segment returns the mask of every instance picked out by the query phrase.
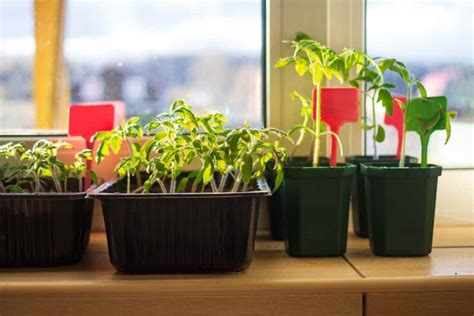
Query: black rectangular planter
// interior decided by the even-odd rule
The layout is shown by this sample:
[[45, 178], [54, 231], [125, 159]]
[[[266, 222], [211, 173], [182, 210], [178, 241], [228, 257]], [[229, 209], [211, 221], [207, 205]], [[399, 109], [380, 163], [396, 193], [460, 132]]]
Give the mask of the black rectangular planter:
[[213, 273], [243, 271], [250, 265], [253, 255], [259, 210], [261, 199], [270, 194], [268, 186], [264, 180], [258, 180], [258, 190], [250, 192], [194, 193], [162, 194], [163, 193], [134, 194], [115, 193], [120, 185], [120, 181], [107, 183], [90, 195], [101, 200], [106, 229], [110, 260], [118, 271], [129, 273]]
[[86, 192], [80, 193], [40, 193], [36, 194], [24, 193], [0, 193], [0, 267], [44, 267], [75, 263], [81, 259], [87, 247], [90, 233], [93, 211], [93, 200], [86, 198]]
[[362, 166], [362, 172], [365, 176], [370, 245], [372, 251], [375, 255], [384, 256], [423, 256], [431, 254], [436, 199], [437, 181], [442, 171], [441, 166], [431, 165], [423, 169], [417, 164], [407, 164], [405, 168], [398, 168], [397, 164], [390, 165], [373, 163]]
[[338, 256], [343, 255], [346, 250], [351, 181], [357, 167], [350, 164], [339, 164], [335, 167], [314, 167], [285, 168], [285, 177], [281, 192], [285, 195], [283, 207], [285, 223], [285, 247], [288, 255], [298, 257], [315, 257]]
[[[361, 165], [365, 163], [378, 162], [398, 162], [396, 155], [383, 155], [374, 160], [374, 156], [349, 156], [345, 158], [346, 162], [356, 165], [357, 168], [356, 175], [353, 180], [351, 194], [352, 218], [353, 227], [354, 231], [358, 236], [366, 238], [369, 237], [366, 205], [364, 176], [362, 174], [361, 169]], [[416, 163], [418, 159], [411, 156], [405, 156], [406, 163]]]

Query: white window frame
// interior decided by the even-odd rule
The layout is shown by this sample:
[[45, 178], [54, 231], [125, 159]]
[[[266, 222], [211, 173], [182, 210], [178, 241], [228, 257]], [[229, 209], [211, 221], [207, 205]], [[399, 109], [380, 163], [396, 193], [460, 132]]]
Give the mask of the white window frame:
[[[292, 51], [281, 41], [292, 39], [297, 31], [301, 31], [337, 50], [347, 47], [365, 50], [365, 0], [267, 0], [266, 5], [266, 51], [266, 75], [267, 125], [287, 130], [295, 124], [301, 121], [299, 114], [299, 106], [289, 99], [288, 95], [293, 90], [310, 93], [312, 88], [310, 81], [299, 78], [292, 69], [275, 69], [273, 66], [279, 57], [287, 55]], [[474, 223], [474, 169], [461, 169], [445, 168], [439, 180], [437, 203], [437, 223]], [[364, 133], [358, 124], [347, 124], [341, 130], [341, 137], [345, 155], [353, 155], [364, 154]], [[308, 154], [311, 144], [307, 139], [295, 154], [303, 156]], [[361, 108], [361, 113], [365, 110]]]

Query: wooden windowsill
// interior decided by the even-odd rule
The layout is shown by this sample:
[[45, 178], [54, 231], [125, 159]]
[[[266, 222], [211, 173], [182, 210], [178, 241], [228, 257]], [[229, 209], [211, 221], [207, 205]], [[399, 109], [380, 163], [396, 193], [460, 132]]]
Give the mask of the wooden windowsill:
[[[213, 275], [129, 275], [117, 273], [109, 262], [105, 234], [93, 232], [87, 253], [81, 263], [75, 265], [51, 268], [33, 269], [0, 269], [0, 315], [4, 316], [1, 305], [6, 306], [6, 311], [19, 311], [18, 300], [25, 300], [25, 305], [38, 299], [44, 304], [50, 299], [64, 299], [72, 309], [71, 299], [78, 301], [92, 299], [101, 300], [102, 303], [120, 298], [125, 302], [130, 299], [186, 297], [199, 296], [199, 305], [210, 298], [224, 300], [231, 297], [250, 297], [254, 299], [269, 297], [285, 297], [291, 293], [291, 298], [304, 300], [311, 293], [324, 301], [329, 296], [329, 302], [341, 298], [341, 302], [352, 302], [352, 309], [360, 307], [362, 300], [356, 299], [368, 294], [411, 292], [418, 293], [460, 291], [474, 297], [474, 225], [452, 226], [436, 226], [433, 251], [430, 256], [415, 258], [386, 258], [373, 256], [368, 248], [368, 241], [350, 234], [347, 254], [343, 257], [321, 258], [292, 258], [286, 255], [282, 242], [271, 241], [265, 232], [259, 233], [253, 262], [248, 270], [240, 273]], [[107, 310], [113, 305], [104, 305], [102, 310]]]

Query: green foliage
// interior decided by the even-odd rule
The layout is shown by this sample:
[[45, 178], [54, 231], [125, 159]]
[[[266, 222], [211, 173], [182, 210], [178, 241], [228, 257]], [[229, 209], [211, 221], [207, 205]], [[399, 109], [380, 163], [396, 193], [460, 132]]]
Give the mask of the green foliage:
[[[143, 134], [150, 137], [141, 146], [139, 142], [132, 143], [128, 156], [122, 158], [115, 169], [121, 178], [127, 178], [127, 193], [149, 193], [157, 184], [161, 193], [196, 192], [208, 189], [213, 192], [236, 191], [246, 191], [254, 180], [262, 176], [267, 162], [272, 159], [276, 161], [275, 169], [280, 175], [280, 184], [282, 176], [282, 163], [286, 156], [285, 148], [279, 146], [278, 142], [270, 143], [270, 135], [275, 134], [278, 138], [287, 135], [275, 129], [267, 128], [258, 129], [250, 128], [247, 123], [242, 127], [234, 129], [228, 129], [223, 126], [227, 118], [219, 113], [204, 115], [198, 115], [193, 112], [191, 106], [183, 100], [177, 100], [171, 105], [169, 112], [159, 114], [146, 125]], [[138, 134], [134, 128], [134, 135], [129, 135], [126, 128], [129, 122], [125, 122], [118, 128], [105, 134], [96, 134], [92, 140], [106, 141], [109, 145], [99, 146], [98, 156], [105, 157], [110, 153], [110, 139], [119, 135], [119, 140], [131, 143], [133, 138]], [[132, 192], [130, 178], [134, 175], [138, 176], [141, 171], [146, 176], [142, 186], [137, 180], [137, 188]], [[196, 160], [199, 164], [199, 169], [193, 172], [183, 172]], [[138, 120], [131, 123], [139, 125]]]
[[[348, 82], [357, 87], [359, 86], [357, 80], [349, 80], [352, 69], [361, 69], [369, 59], [365, 54], [352, 49], [345, 49], [340, 53], [336, 52], [319, 42], [312, 39], [302, 32], [296, 34], [295, 40], [288, 42], [293, 49], [293, 55], [279, 59], [275, 65], [276, 68], [281, 68], [293, 64], [296, 72], [299, 76], [310, 75], [313, 84], [317, 90], [317, 94], [315, 107], [316, 111], [316, 118], [312, 134], [314, 143], [313, 150], [313, 167], [318, 165], [320, 150], [320, 137], [323, 135], [330, 135], [330, 132], [323, 132], [323, 123], [321, 120], [321, 100], [320, 91], [322, 83], [325, 79], [330, 80], [335, 79], [341, 83]], [[311, 112], [311, 101], [294, 92], [289, 96], [294, 100], [299, 100], [301, 104], [301, 115], [303, 119], [303, 123], [297, 125], [290, 129], [289, 134], [299, 132], [299, 137], [297, 141], [295, 150], [302, 142], [306, 133], [311, 130], [308, 126]], [[366, 67], [366, 75], [370, 75], [373, 71], [369, 73], [369, 69]]]
[[415, 131], [420, 137], [422, 152], [422, 166], [427, 166], [427, 160], [429, 140], [432, 133], [437, 130], [446, 130], [446, 144], [449, 140], [451, 132], [451, 119], [456, 118], [456, 112], [451, 112], [447, 110], [447, 98], [443, 96], [439, 97], [417, 98], [412, 99], [409, 105], [410, 110], [407, 115], [406, 120], [407, 131]]
[[[76, 154], [76, 161], [69, 165], [57, 160], [57, 154], [60, 149], [70, 149], [73, 147], [68, 143], [59, 141], [55, 142], [44, 140], [38, 140], [31, 149], [26, 149], [22, 143], [8, 143], [0, 146], [0, 158], [5, 159], [6, 163], [0, 167], [0, 192], [20, 193], [29, 192], [40, 192], [51, 189], [46, 184], [46, 180], [51, 180], [54, 185], [54, 192], [68, 192], [67, 183], [69, 178], [77, 178], [79, 182], [79, 191], [82, 190], [82, 180], [86, 171], [86, 160], [92, 160], [92, 152], [89, 150], [82, 151]], [[91, 179], [96, 182], [97, 178], [94, 173], [90, 172]]]

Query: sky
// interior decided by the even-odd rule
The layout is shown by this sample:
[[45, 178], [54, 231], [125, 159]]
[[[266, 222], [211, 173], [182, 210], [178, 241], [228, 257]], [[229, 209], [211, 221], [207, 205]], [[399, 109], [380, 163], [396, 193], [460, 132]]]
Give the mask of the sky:
[[[261, 48], [261, 0], [69, 0], [66, 14], [65, 48], [67, 59], [91, 61], [126, 58], [141, 58], [145, 55], [186, 55], [211, 49], [238, 55], [259, 53]], [[446, 62], [460, 60], [473, 63], [474, 19], [473, 13], [474, 1], [468, 0], [367, 0], [367, 47], [370, 55], [393, 56], [406, 61]], [[0, 0], [0, 56], [17, 55], [32, 55], [34, 48], [32, 12], [33, 0]]]

